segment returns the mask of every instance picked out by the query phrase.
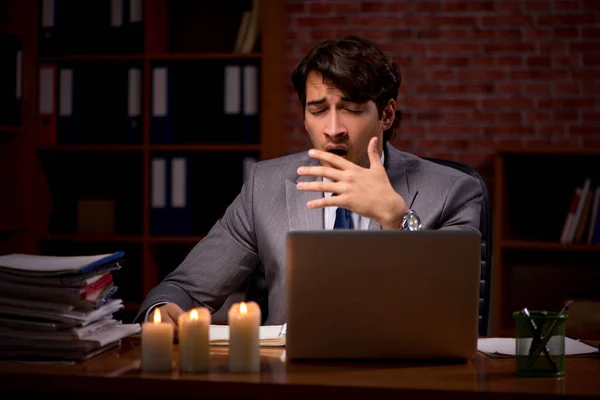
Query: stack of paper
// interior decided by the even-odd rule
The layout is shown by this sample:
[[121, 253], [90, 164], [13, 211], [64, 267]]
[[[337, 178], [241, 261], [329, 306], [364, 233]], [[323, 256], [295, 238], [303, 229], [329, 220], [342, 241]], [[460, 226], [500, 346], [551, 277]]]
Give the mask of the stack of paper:
[[[477, 350], [493, 358], [508, 358], [515, 357], [516, 353], [516, 338], [503, 338], [498, 337], [494, 338], [478, 338]], [[573, 339], [569, 337], [565, 337], [565, 355], [568, 357], [575, 357], [600, 356], [600, 349], [579, 340]]]
[[0, 359], [53, 360], [83, 361], [107, 350], [119, 347], [122, 338], [140, 332], [140, 324], [123, 324], [112, 315], [123, 308], [123, 301], [114, 297], [118, 288], [113, 281], [113, 272], [120, 269], [124, 253], [118, 253], [87, 256], [50, 256], [19, 254], [0, 256]]
[[[286, 330], [287, 324], [281, 325], [268, 325], [259, 327], [259, 344], [263, 347], [283, 347], [286, 343]], [[217, 346], [221, 345], [225, 346], [229, 344], [229, 325], [210, 325], [209, 334], [209, 340], [211, 345]]]

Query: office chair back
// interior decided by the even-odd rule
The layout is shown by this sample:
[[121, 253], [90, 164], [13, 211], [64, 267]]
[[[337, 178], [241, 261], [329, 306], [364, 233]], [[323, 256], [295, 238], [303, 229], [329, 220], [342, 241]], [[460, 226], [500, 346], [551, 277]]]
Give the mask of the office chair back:
[[438, 164], [454, 168], [467, 174], [477, 179], [482, 188], [483, 194], [480, 217], [481, 247], [481, 264], [480, 295], [479, 322], [479, 336], [487, 336], [488, 332], [490, 305], [491, 283], [491, 264], [492, 232], [492, 214], [491, 201], [488, 186], [482, 177], [473, 167], [459, 162], [437, 158], [430, 157], [425, 159]]

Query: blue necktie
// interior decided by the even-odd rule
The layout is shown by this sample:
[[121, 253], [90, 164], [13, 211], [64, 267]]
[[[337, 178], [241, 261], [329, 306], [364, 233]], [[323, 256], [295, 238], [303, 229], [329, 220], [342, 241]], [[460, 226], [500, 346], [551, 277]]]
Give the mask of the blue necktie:
[[334, 229], [353, 229], [353, 222], [351, 212], [347, 209], [338, 207], [336, 211], [336, 217], [334, 225]]

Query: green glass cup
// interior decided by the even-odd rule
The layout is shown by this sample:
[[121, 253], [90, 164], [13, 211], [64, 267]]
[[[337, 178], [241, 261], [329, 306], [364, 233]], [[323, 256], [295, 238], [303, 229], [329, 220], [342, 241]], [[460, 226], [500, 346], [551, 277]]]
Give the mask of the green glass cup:
[[523, 311], [514, 312], [516, 345], [515, 358], [515, 374], [519, 376], [540, 377], [549, 377], [564, 376], [566, 372], [565, 367], [566, 360], [565, 349], [565, 333], [567, 314], [561, 315], [557, 312], [535, 311], [531, 310], [528, 317]]

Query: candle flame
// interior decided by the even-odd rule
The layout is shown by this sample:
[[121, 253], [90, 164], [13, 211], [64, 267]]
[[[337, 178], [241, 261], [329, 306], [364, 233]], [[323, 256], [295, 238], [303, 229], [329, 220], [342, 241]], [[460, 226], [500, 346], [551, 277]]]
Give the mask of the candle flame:
[[161, 323], [161, 316], [160, 312], [158, 308], [156, 308], [154, 314], [154, 323]]
[[248, 310], [247, 309], [246, 303], [245, 302], [241, 302], [240, 305], [240, 313], [243, 314], [247, 314]]
[[192, 309], [190, 313], [190, 319], [193, 320], [198, 320], [199, 316], [198, 311], [196, 309]]

